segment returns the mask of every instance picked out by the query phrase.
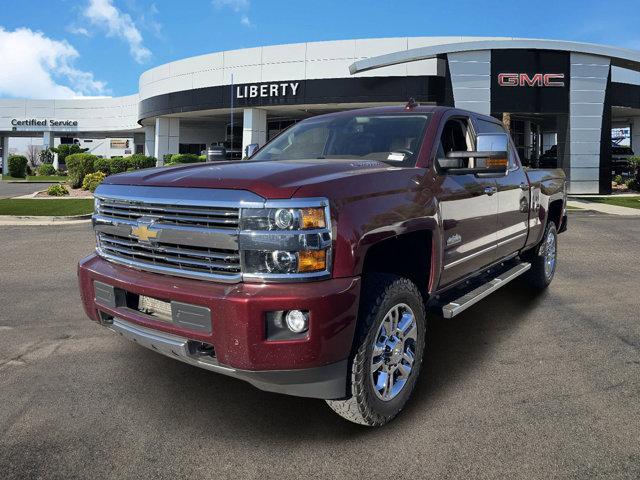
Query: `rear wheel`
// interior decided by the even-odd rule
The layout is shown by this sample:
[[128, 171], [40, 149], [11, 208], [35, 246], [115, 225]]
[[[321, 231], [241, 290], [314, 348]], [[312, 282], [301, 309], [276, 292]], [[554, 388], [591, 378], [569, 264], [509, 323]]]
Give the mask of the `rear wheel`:
[[326, 401], [337, 414], [354, 423], [371, 426], [383, 425], [391, 420], [401, 411], [411, 394], [421, 367], [425, 341], [425, 311], [422, 297], [416, 286], [408, 280], [397, 276], [377, 274], [365, 279], [363, 287], [363, 299], [360, 310], [358, 335], [352, 360], [349, 386], [351, 397], [347, 399]]
[[546, 227], [543, 239], [536, 249], [530, 255], [527, 259], [532, 265], [531, 269], [527, 272], [527, 281], [534, 287], [540, 289], [544, 289], [550, 284], [554, 277], [557, 265], [557, 230], [554, 221], [549, 221]]

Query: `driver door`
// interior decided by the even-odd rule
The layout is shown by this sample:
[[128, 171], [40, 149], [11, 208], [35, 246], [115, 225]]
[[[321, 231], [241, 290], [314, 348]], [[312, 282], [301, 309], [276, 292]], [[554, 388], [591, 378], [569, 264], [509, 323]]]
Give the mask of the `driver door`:
[[444, 119], [441, 129], [438, 151], [434, 163], [438, 173], [440, 186], [439, 203], [442, 220], [443, 270], [441, 274], [440, 287], [444, 287], [476, 272], [496, 260], [498, 202], [496, 194], [497, 188], [496, 178], [482, 178], [472, 174], [459, 175], [447, 173], [438, 168], [438, 159], [444, 158], [447, 153], [455, 151], [475, 151], [475, 135], [471, 119], [467, 116], [456, 115]]

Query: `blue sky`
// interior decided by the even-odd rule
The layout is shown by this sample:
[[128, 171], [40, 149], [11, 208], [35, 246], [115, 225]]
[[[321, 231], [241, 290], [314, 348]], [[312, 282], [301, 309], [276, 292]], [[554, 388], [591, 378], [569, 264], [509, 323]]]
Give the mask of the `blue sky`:
[[85, 95], [123, 95], [136, 92], [139, 75], [151, 67], [174, 60], [209, 52], [263, 45], [320, 40], [377, 37], [451, 35], [512, 36], [583, 41], [640, 49], [640, 0], [620, 0], [613, 2], [601, 0], [542, 0], [535, 2], [479, 0], [385, 0], [317, 0], [311, 1], [253, 0], [3, 0], [0, 22], [0, 97], [52, 98]]

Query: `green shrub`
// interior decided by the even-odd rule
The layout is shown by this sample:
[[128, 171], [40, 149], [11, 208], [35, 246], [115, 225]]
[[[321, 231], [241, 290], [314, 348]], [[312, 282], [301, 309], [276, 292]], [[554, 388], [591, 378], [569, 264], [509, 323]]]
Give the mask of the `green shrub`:
[[156, 161], [155, 157], [147, 156], [140, 154], [135, 154], [127, 158], [129, 166], [135, 170], [150, 168], [156, 167]]
[[633, 156], [628, 159], [629, 164], [631, 169], [632, 175], [634, 175], [637, 181], [640, 182], [640, 156]]
[[56, 171], [52, 164], [48, 163], [44, 163], [39, 166], [38, 171], [38, 175], [43, 176], [50, 176], [55, 175]]
[[200, 162], [206, 160], [201, 160], [199, 156], [195, 154], [173, 154], [170, 159], [170, 163], [195, 163]]
[[122, 157], [113, 157], [109, 159], [110, 165], [110, 174], [116, 174], [121, 173], [126, 171], [129, 166], [129, 163], [127, 159]]
[[625, 184], [629, 190], [640, 191], [640, 181], [639, 181], [635, 178], [630, 178], [626, 180]]
[[66, 162], [70, 186], [73, 188], [78, 188], [81, 186], [86, 175], [94, 172], [94, 163], [97, 157], [87, 153], [75, 153], [66, 157]]
[[47, 190], [47, 194], [51, 196], [62, 196], [67, 195], [70, 193], [69, 192], [65, 186], [61, 184], [51, 185]]
[[8, 172], [11, 177], [20, 178], [26, 178], [28, 160], [25, 156], [19, 155], [10, 155], [8, 161]]
[[27, 164], [26, 169], [26, 175], [29, 176], [33, 176], [34, 174], [34, 172], [32, 168], [29, 164]]
[[205, 155], [199, 155], [198, 157], [200, 162], [206, 162], [207, 160], [207, 156]]
[[62, 164], [66, 164], [66, 158], [70, 155], [87, 152], [90, 149], [86, 148], [82, 148], [76, 144], [62, 144], [57, 147], [50, 150], [58, 154], [58, 162]]
[[111, 172], [111, 160], [109, 159], [101, 158], [97, 158], [94, 162], [94, 172], [101, 172], [105, 174], [105, 175], [109, 175]]
[[100, 183], [105, 179], [107, 175], [100, 171], [98, 172], [88, 174], [84, 177], [82, 185], [82, 189], [94, 192]]
[[47, 163], [52, 164], [54, 159], [54, 153], [52, 149], [48, 148], [45, 149], [40, 151], [39, 156], [41, 163]]
[[165, 164], [169, 162], [171, 162], [171, 157], [172, 159], [173, 154], [164, 154], [163, 157], [163, 164]]

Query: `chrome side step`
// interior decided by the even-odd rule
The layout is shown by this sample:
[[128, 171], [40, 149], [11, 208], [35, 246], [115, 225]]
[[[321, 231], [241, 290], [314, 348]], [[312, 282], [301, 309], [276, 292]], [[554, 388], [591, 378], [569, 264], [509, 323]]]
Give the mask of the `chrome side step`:
[[531, 268], [531, 263], [523, 262], [502, 273], [459, 298], [442, 307], [442, 311], [444, 318], [451, 318], [462, 312], [519, 276], [526, 272]]

